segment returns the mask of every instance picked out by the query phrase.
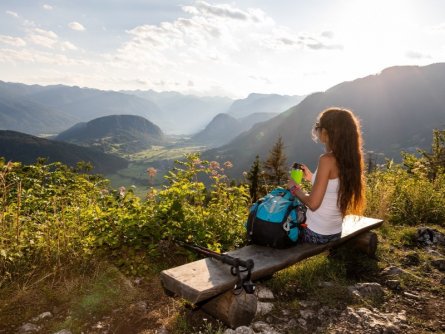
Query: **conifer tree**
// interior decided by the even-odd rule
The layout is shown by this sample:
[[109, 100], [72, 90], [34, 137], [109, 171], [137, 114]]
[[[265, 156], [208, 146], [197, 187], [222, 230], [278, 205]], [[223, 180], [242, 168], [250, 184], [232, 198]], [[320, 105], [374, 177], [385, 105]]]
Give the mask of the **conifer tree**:
[[431, 180], [435, 180], [440, 173], [445, 171], [445, 130], [441, 130], [435, 129], [433, 132], [433, 139], [431, 147], [431, 153], [427, 152], [423, 150], [419, 150], [425, 160], [425, 164], [428, 170], [428, 175]]
[[251, 167], [249, 172], [247, 174], [246, 179], [248, 180], [250, 187], [249, 192], [250, 190], [250, 195], [252, 202], [256, 202], [258, 200], [259, 196], [260, 185], [259, 181], [260, 173], [260, 164], [259, 155], [256, 155], [256, 157]]
[[263, 163], [264, 171], [264, 176], [269, 185], [281, 186], [287, 179], [288, 170], [287, 165], [287, 158], [284, 152], [284, 144], [281, 135], [280, 135], [277, 140], [270, 152], [267, 160]]

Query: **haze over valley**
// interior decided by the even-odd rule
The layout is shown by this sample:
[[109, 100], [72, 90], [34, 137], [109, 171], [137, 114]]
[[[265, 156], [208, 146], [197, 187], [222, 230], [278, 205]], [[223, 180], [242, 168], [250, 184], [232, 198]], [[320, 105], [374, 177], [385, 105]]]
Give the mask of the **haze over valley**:
[[[322, 148], [312, 141], [310, 133], [317, 114], [326, 107], [337, 106], [353, 109], [362, 121], [366, 151], [376, 160], [383, 162], [385, 158], [400, 159], [400, 151], [415, 152], [417, 148], [427, 149], [431, 143], [432, 129], [443, 128], [445, 123], [445, 63], [439, 63], [426, 66], [397, 66], [385, 69], [380, 73], [337, 84], [324, 92], [313, 93], [308, 96], [285, 96], [274, 94], [249, 94], [245, 99], [233, 100], [229, 98], [186, 96], [176, 92], [164, 93], [148, 92], [114, 92], [60, 85], [52, 86], [29, 85], [0, 82], [0, 118], [1, 130], [12, 130], [16, 132], [1, 131], [3, 140], [0, 155], [6, 158], [30, 163], [39, 157], [74, 165], [73, 157], [65, 157], [59, 154], [61, 145], [79, 145], [84, 150], [92, 150], [103, 154], [91, 160], [91, 153], [77, 156], [80, 160], [92, 161], [97, 167], [95, 172], [106, 172], [116, 184], [147, 186], [146, 170], [151, 166], [161, 171], [156, 183], [162, 183], [162, 173], [171, 168], [173, 159], [182, 158], [186, 152], [201, 152], [204, 159], [233, 162], [234, 168], [227, 173], [235, 179], [241, 179], [242, 172], [248, 170], [256, 155], [264, 159], [280, 135], [283, 139], [289, 163], [296, 161], [304, 162], [313, 167]], [[109, 155], [117, 156], [124, 160], [104, 169], [102, 160]], [[46, 137], [45, 141], [28, 139], [27, 135]], [[50, 148], [53, 142], [57, 147], [53, 153]], [[64, 151], [74, 151], [67, 147]]]

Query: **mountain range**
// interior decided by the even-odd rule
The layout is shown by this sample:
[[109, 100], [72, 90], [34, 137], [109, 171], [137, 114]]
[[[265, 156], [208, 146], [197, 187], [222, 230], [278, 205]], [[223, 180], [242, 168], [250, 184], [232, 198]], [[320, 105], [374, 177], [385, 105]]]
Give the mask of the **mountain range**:
[[[197, 127], [203, 113], [209, 120], [207, 125], [200, 131], [191, 136], [191, 142], [214, 148], [203, 153], [203, 158], [209, 160], [232, 161], [234, 166], [229, 175], [239, 177], [243, 171], [248, 170], [258, 154], [263, 161], [280, 135], [283, 140], [289, 164], [293, 161], [304, 162], [314, 169], [323, 147], [311, 140], [311, 130], [318, 114], [327, 107], [335, 106], [348, 108], [354, 111], [361, 121], [366, 152], [390, 158], [399, 159], [401, 150], [413, 152], [418, 148], [427, 149], [431, 146], [432, 130], [436, 128], [443, 129], [445, 125], [445, 62], [426, 66], [397, 66], [388, 68], [377, 74], [338, 84], [324, 92], [313, 93], [286, 111], [284, 103], [293, 103], [298, 97], [252, 94], [245, 99], [233, 101], [223, 98], [194, 98], [171, 92], [163, 93], [134, 91], [141, 96], [135, 96], [126, 92], [109, 92], [76, 87], [25, 85], [0, 82], [0, 129], [13, 130], [34, 134], [62, 132], [57, 139], [71, 141], [83, 145], [99, 146], [105, 143], [105, 152], [121, 147], [126, 153], [163, 143], [165, 136], [161, 126], [151, 119], [156, 118], [160, 123], [167, 124], [169, 116], [177, 119], [178, 127], [183, 123], [190, 127]], [[14, 156], [20, 155], [22, 149], [34, 158], [29, 148], [11, 142], [7, 145], [7, 136], [10, 135], [23, 144], [38, 141], [36, 137], [24, 139], [12, 131], [3, 131], [1, 156], [7, 151], [10, 157], [13, 152], [8, 146], [14, 147]], [[201, 116], [193, 117], [192, 108], [215, 101], [209, 113], [202, 111]], [[184, 114], [177, 117], [181, 104], [186, 105], [187, 100], [191, 108], [183, 108]], [[134, 117], [114, 116], [123, 109]], [[171, 107], [168, 118], [162, 108]], [[225, 106], [226, 112], [216, 113]], [[44, 146], [49, 146], [48, 142], [39, 142]], [[79, 117], [92, 119], [78, 121]], [[43, 157], [49, 154], [44, 150]], [[67, 128], [74, 127], [63, 133]], [[60, 147], [54, 146], [60, 152]]]
[[203, 145], [209, 148], [214, 147], [218, 147], [228, 143], [237, 136], [243, 132], [249, 130], [253, 125], [270, 119], [279, 114], [277, 113], [271, 113], [262, 112], [258, 113], [254, 113], [238, 119], [226, 113], [222, 113], [215, 116], [211, 122], [207, 125], [205, 129], [192, 136], [190, 142], [191, 143], [199, 145]]
[[234, 100], [224, 97], [199, 97], [191, 95], [184, 95], [177, 92], [156, 92], [152, 90], [144, 91], [136, 90], [134, 91], [122, 91], [127, 94], [132, 95], [151, 101], [157, 105], [164, 114], [165, 122], [156, 122], [166, 133], [179, 134], [191, 134], [199, 131], [207, 125], [217, 114], [226, 112]]
[[266, 94], [250, 93], [247, 98], [234, 101], [227, 112], [227, 114], [239, 119], [250, 115], [254, 113], [274, 113], [278, 114], [301, 102], [305, 96], [293, 95], [295, 96], [272, 94]]
[[0, 81], [0, 130], [12, 130], [35, 135], [55, 135], [67, 129], [80, 122], [87, 122], [103, 116], [127, 114], [141, 116], [160, 127], [164, 133], [177, 135], [184, 134], [189, 135], [202, 131], [217, 114], [228, 112], [237, 119], [253, 113], [264, 112], [281, 113], [301, 97], [284, 96], [273, 94], [252, 94], [245, 99], [235, 100], [223, 97], [200, 97], [171, 92], [139, 91], [141, 90], [119, 92], [59, 85], [52, 85], [46, 86], [11, 83]]
[[156, 122], [162, 122], [162, 114], [155, 104], [145, 99], [121, 93], [86, 88], [72, 87], [61, 85], [42, 86], [36, 85], [27, 85], [15, 83], [8, 83], [0, 81], [0, 130], [13, 130], [34, 135], [55, 134], [65, 130], [79, 122], [86, 122], [99, 117], [117, 114], [129, 114], [141, 116]]
[[361, 119], [364, 141], [364, 149], [368, 152], [373, 151], [372, 155], [380, 154], [388, 158], [399, 159], [401, 150], [413, 152], [417, 148], [430, 149], [433, 129], [443, 129], [445, 125], [445, 62], [424, 66], [398, 66], [387, 68], [380, 73], [351, 81], [341, 83], [325, 91], [312, 94], [297, 105], [273, 118], [268, 121], [258, 124], [248, 131], [241, 134], [226, 145], [205, 152], [202, 157], [209, 160], [232, 161], [234, 165], [230, 175], [238, 177], [245, 171], [249, 169], [257, 154], [264, 161], [280, 135], [283, 140], [289, 164], [294, 161], [306, 163], [314, 170], [318, 157], [322, 152], [322, 145], [315, 143], [311, 137], [311, 131], [318, 114], [327, 107], [336, 106], [350, 109]]

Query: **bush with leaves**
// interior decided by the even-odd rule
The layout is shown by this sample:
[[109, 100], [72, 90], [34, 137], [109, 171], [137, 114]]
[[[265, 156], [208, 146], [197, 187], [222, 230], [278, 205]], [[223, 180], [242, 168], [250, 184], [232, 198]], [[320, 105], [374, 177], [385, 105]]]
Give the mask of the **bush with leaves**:
[[2, 190], [2, 199], [0, 205], [0, 268], [5, 274], [9, 273], [9, 267], [19, 268], [37, 264], [50, 265], [74, 260], [89, 254], [87, 224], [83, 216], [85, 210], [93, 211], [98, 197], [98, 184], [106, 181], [97, 176], [79, 173], [60, 163], [45, 164], [42, 160], [33, 165], [23, 166], [19, 163], [6, 163], [2, 160], [0, 164], [0, 186]]
[[[121, 188], [115, 191], [109, 187], [109, 182], [100, 176], [82, 173], [83, 164], [74, 169], [59, 163], [46, 164], [43, 160], [28, 166], [0, 160], [0, 186], [2, 193], [0, 200], [0, 274], [7, 279], [30, 270], [35, 266], [50, 267], [87, 260], [92, 256], [111, 257], [119, 264], [131, 266], [136, 258], [146, 269], [148, 257], [158, 256], [158, 245], [161, 239], [169, 240], [176, 239], [194, 242], [216, 250], [232, 248], [242, 243], [244, 236], [243, 224], [247, 216], [248, 190], [243, 186], [232, 186], [224, 174], [224, 168], [231, 168], [229, 161], [222, 166], [215, 162], [201, 161], [198, 155], [190, 155], [166, 176], [170, 184], [160, 191], [151, 190], [146, 202], [134, 195], [131, 189]], [[202, 177], [210, 178], [212, 182], [207, 190]]]
[[[162, 237], [171, 240], [175, 239], [199, 244], [218, 251], [222, 249], [226, 250], [240, 244], [244, 238], [245, 233], [243, 224], [247, 216], [247, 206], [249, 202], [248, 189], [243, 186], [234, 186], [230, 185], [227, 178], [224, 174], [224, 169], [231, 166], [230, 162], [226, 162], [223, 168], [216, 161], [210, 162], [201, 160], [198, 154], [187, 155], [186, 161], [176, 161], [176, 167], [165, 177], [170, 183], [164, 189], [152, 195], [155, 207], [155, 220], [162, 232]], [[205, 186], [203, 178], [210, 178], [212, 182], [209, 191]]]
[[387, 162], [386, 166], [369, 174], [367, 178], [367, 195], [368, 203], [367, 214], [372, 216], [383, 217], [392, 223], [407, 225], [432, 224], [445, 226], [445, 172], [443, 156], [445, 144], [445, 131], [433, 131], [432, 153], [421, 151], [419, 156], [402, 152], [403, 164], [395, 164], [391, 161]]

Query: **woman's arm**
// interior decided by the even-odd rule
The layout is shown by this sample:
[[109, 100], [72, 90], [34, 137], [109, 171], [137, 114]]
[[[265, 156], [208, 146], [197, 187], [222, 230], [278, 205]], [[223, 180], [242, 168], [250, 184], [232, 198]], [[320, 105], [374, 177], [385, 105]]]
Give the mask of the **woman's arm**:
[[326, 155], [322, 155], [319, 160], [316, 178], [314, 183], [310, 194], [308, 194], [302, 190], [300, 188], [291, 178], [288, 182], [288, 186], [291, 190], [294, 196], [300, 199], [307, 207], [313, 211], [317, 210], [320, 206], [324, 197], [327, 187], [329, 179], [329, 176], [333, 167], [335, 164], [335, 160], [332, 156]]

